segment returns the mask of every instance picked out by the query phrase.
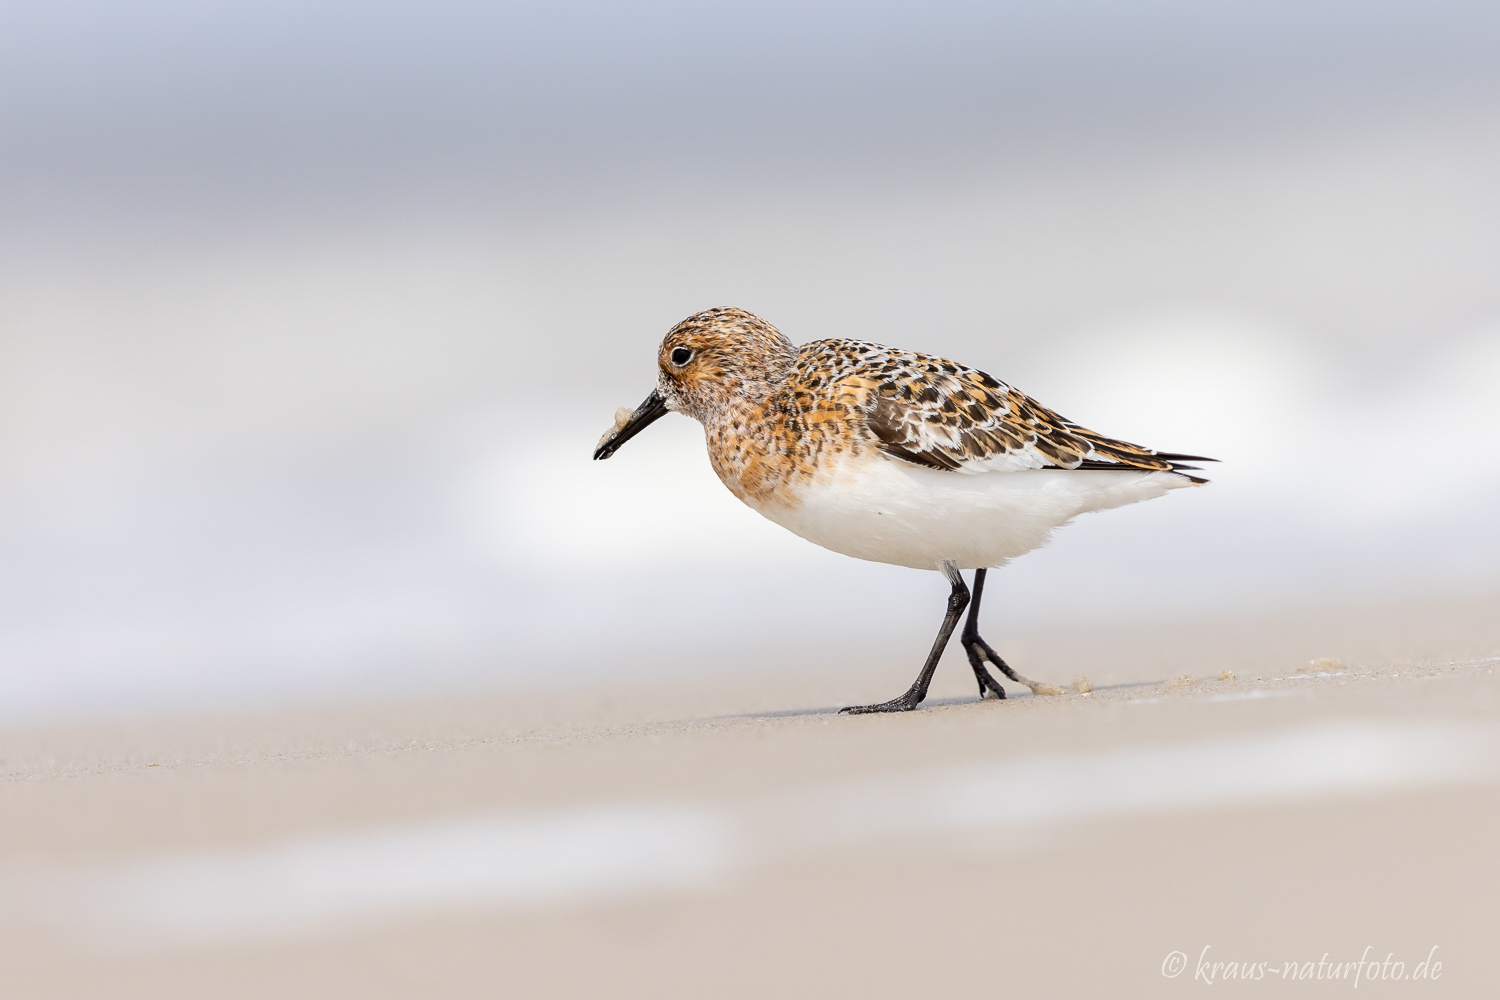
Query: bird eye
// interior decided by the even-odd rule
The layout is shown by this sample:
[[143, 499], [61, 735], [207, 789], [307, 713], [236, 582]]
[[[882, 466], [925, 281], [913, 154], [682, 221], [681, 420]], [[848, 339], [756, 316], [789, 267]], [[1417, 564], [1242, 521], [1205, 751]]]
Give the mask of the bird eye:
[[680, 367], [686, 364], [691, 358], [693, 353], [690, 349], [683, 347], [678, 347], [671, 352], [671, 362], [675, 365]]

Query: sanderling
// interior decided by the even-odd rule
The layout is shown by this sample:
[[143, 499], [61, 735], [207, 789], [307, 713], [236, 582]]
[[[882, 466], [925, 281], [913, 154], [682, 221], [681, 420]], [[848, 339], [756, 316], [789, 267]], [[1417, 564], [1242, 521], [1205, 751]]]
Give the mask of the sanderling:
[[[658, 350], [658, 386], [634, 412], [622, 410], [593, 455], [602, 460], [669, 410], [686, 414], [703, 424], [712, 467], [731, 492], [766, 518], [823, 547], [858, 558], [942, 572], [952, 586], [947, 611], [933, 646], [910, 690], [892, 701], [843, 709], [851, 713], [908, 711], [923, 702], [937, 663], [962, 612], [970, 611], [961, 636], [981, 694], [1006, 695], [983, 661], [1036, 692], [1062, 693], [1016, 674], [978, 633], [977, 619], [986, 571], [1046, 543], [1052, 531], [1082, 513], [1118, 507], [1207, 481], [1189, 474], [1204, 457], [1160, 452], [1108, 438], [1072, 423], [982, 371], [941, 358], [849, 339], [826, 339], [796, 347], [767, 321], [737, 308], [717, 308], [692, 315], [669, 331]], [[960, 571], [975, 569], [972, 601]]]

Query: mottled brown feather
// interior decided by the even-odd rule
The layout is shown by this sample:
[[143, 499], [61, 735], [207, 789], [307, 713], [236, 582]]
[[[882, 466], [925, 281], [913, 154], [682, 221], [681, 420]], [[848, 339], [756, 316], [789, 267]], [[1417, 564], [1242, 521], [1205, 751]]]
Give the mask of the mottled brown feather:
[[[1051, 468], [1070, 470], [1123, 469], [1183, 472], [1182, 455], [1164, 454], [1100, 435], [1063, 418], [991, 375], [943, 358], [847, 339], [821, 340], [796, 347], [771, 324], [743, 310], [725, 308], [695, 314], [670, 331], [660, 350], [658, 391], [670, 406], [703, 422], [715, 471], [736, 495], [755, 504], [783, 502], [805, 484], [850, 458], [874, 451], [896, 460], [959, 474]], [[668, 360], [677, 347], [691, 350], [691, 362], [678, 366]]]
[[806, 345], [799, 351], [798, 363], [862, 371], [873, 371], [880, 376], [864, 404], [865, 425], [884, 453], [901, 460], [951, 472], [980, 472], [1011, 468], [1055, 468], [1069, 470], [1130, 469], [1149, 471], [1184, 471], [1179, 459], [1213, 461], [1192, 456], [1165, 455], [1125, 441], [1109, 438], [1064, 418], [1009, 385], [981, 371], [942, 358], [850, 340], [826, 340]]

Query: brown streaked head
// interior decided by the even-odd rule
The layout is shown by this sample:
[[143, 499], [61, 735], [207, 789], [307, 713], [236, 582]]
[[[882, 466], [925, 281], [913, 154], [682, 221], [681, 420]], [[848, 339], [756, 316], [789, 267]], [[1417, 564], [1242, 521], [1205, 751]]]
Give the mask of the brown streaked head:
[[797, 355], [794, 345], [771, 324], [750, 312], [730, 306], [698, 312], [676, 325], [667, 334], [658, 351], [658, 380], [656, 388], [628, 419], [602, 441], [593, 456], [597, 459], [609, 458], [622, 444], [669, 411], [676, 411], [706, 422], [736, 400], [763, 400], [783, 382]]

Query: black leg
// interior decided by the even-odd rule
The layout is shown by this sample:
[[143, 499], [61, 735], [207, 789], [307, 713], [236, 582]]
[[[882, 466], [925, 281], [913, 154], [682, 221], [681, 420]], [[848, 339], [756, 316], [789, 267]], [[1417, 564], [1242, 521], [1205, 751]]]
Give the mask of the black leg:
[[983, 660], [987, 660], [1014, 682], [1025, 685], [1035, 693], [1055, 695], [1063, 692], [1053, 686], [1032, 681], [1016, 673], [979, 634], [977, 621], [987, 569], [980, 568], [975, 571], [973, 599], [961, 638], [979, 684], [981, 699], [989, 690], [1001, 698], [1005, 697], [1003, 689], [984, 667]]
[[964, 609], [969, 603], [969, 593], [954, 563], [944, 563], [942, 571], [952, 587], [945, 616], [933, 646], [920, 673], [910, 689], [900, 697], [887, 702], [870, 705], [845, 707], [840, 714], [860, 714], [911, 711], [916, 708], [925, 698], [938, 662]]
[[986, 572], [984, 567], [975, 570], [973, 595], [961, 639], [977, 682], [981, 699], [991, 692], [1000, 700], [1006, 697], [1004, 689], [985, 667], [984, 660], [986, 654], [1003, 671], [1015, 678], [1009, 668], [979, 635], [977, 623]]

